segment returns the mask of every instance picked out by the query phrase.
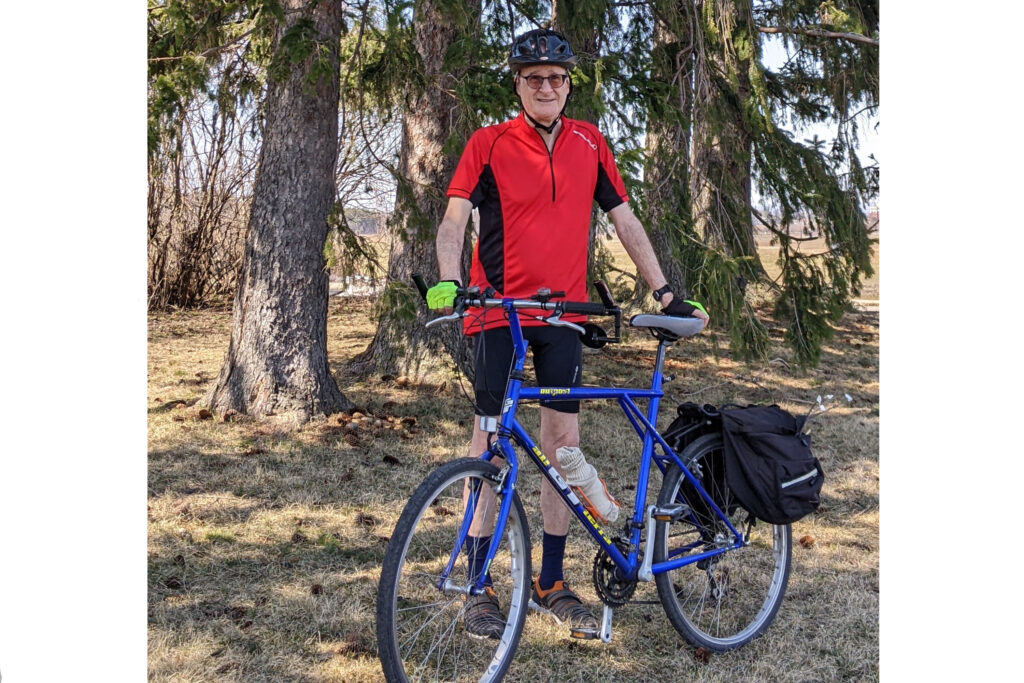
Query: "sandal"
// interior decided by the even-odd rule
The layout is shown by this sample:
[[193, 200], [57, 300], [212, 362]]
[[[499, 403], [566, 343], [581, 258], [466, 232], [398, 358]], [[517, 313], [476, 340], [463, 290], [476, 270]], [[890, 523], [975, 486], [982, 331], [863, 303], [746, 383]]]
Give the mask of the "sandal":
[[556, 581], [550, 589], [546, 590], [540, 589], [538, 582], [534, 579], [531, 601], [543, 611], [550, 614], [560, 623], [568, 623], [572, 637], [587, 639], [598, 637], [599, 632], [599, 625], [597, 620], [580, 599], [563, 581]]
[[467, 597], [463, 618], [467, 633], [473, 637], [482, 638], [500, 639], [505, 629], [506, 623], [506, 617], [501, 613], [498, 599], [492, 588], [488, 586], [478, 595]]

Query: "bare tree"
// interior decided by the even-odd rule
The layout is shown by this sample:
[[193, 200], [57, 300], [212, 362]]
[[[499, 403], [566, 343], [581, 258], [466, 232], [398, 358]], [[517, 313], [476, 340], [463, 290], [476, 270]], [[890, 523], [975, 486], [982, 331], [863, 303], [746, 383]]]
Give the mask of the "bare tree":
[[214, 297], [234, 292], [243, 249], [252, 185], [258, 153], [258, 137], [249, 133], [256, 128], [256, 112], [253, 106], [241, 108], [223, 106], [204, 97], [192, 100], [180, 113], [176, 134], [161, 142], [164, 148], [150, 157], [150, 177], [148, 201], [149, 308], [202, 306]]

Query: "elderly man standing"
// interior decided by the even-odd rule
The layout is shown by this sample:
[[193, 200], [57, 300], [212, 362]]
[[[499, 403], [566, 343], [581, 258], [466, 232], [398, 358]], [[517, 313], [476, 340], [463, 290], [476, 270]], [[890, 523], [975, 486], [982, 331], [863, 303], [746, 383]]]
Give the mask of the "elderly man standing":
[[[432, 309], [450, 312], [457, 286], [462, 282], [460, 257], [466, 224], [474, 207], [479, 209], [479, 236], [473, 255], [468, 284], [494, 290], [501, 297], [527, 298], [542, 288], [565, 292], [567, 300], [588, 300], [586, 279], [591, 210], [594, 200], [607, 213], [625, 249], [667, 315], [708, 317], [702, 306], [675, 294], [667, 282], [642, 225], [629, 206], [627, 193], [605, 139], [594, 125], [563, 116], [572, 87], [570, 72], [578, 61], [564, 35], [540, 28], [516, 37], [508, 60], [522, 112], [512, 120], [477, 130], [468, 142], [447, 191], [449, 202], [435, 239], [441, 280], [427, 294]], [[599, 622], [564, 580], [563, 567], [569, 512], [546, 479], [540, 492], [544, 532], [541, 571], [534, 581], [532, 599], [579, 635], [592, 638], [598, 634]], [[475, 414], [482, 416], [498, 416], [513, 353], [511, 336], [500, 308], [464, 322], [464, 332], [475, 340]], [[583, 349], [577, 332], [524, 317], [521, 326], [532, 351], [538, 384], [549, 386], [580, 386]], [[542, 451], [550, 456], [560, 447], [579, 446], [578, 401], [541, 402], [540, 439]], [[465, 622], [468, 633], [482, 637], [499, 638], [506, 620], [492, 590], [467, 598]], [[477, 515], [467, 545], [471, 576], [479, 576], [493, 528], [493, 515]], [[475, 424], [469, 454], [478, 455], [487, 449], [488, 433]], [[565, 314], [564, 320], [580, 320]]]

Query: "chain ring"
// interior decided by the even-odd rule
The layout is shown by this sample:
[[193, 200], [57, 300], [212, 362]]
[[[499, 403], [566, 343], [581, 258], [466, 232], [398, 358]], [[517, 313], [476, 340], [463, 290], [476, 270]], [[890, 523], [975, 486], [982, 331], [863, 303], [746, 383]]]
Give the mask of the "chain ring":
[[[593, 562], [592, 577], [595, 591], [603, 603], [611, 607], [617, 607], [625, 605], [631, 600], [638, 582], [617, 578], [618, 568], [603, 548], [598, 550]], [[616, 543], [617, 547], [625, 554], [625, 549], [620, 543]]]

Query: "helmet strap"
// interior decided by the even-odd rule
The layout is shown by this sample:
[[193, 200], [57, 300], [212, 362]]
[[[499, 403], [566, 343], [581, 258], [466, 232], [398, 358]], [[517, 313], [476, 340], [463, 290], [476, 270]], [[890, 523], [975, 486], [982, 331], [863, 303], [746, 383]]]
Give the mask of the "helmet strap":
[[566, 108], [571, 98], [572, 92], [572, 82], [571, 78], [568, 79], [569, 87], [569, 91], [562, 109], [559, 114], [549, 126], [540, 123], [527, 113], [522, 101], [515, 86], [515, 80], [518, 79], [518, 72], [514, 79], [513, 88], [524, 115], [534, 127], [543, 130], [550, 135], [564, 114]]
[[534, 127], [543, 130], [550, 135], [558, 123], [561, 117], [561, 112], [549, 126], [546, 126], [536, 120], [526, 112], [524, 107], [523, 111], [524, 115]]

